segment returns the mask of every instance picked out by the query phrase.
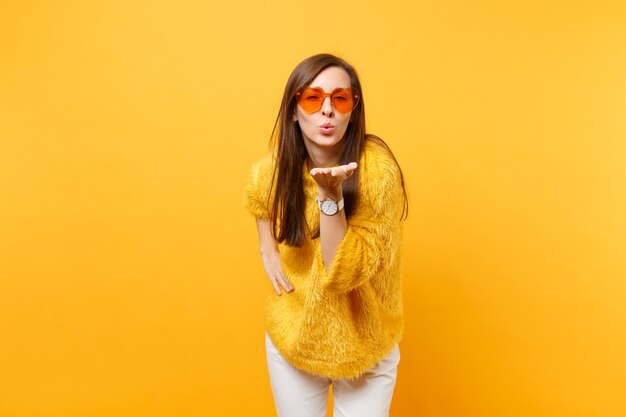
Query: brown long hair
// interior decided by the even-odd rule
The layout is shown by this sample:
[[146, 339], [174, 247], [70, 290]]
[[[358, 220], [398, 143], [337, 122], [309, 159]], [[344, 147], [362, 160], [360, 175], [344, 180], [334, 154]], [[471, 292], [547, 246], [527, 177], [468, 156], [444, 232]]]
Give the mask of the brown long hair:
[[[355, 69], [343, 59], [327, 53], [322, 53], [307, 58], [299, 63], [291, 74], [285, 87], [280, 108], [270, 139], [270, 146], [274, 153], [275, 164], [267, 201], [273, 225], [272, 233], [278, 243], [285, 241], [288, 246], [300, 246], [304, 241], [307, 232], [311, 232], [305, 218], [305, 198], [302, 171], [308, 156], [299, 124], [292, 121], [292, 115], [296, 108], [295, 94], [300, 86], [311, 83], [319, 73], [328, 67], [335, 66], [342, 68], [348, 73], [352, 87], [359, 91], [360, 99], [351, 115], [351, 120], [343, 138], [347, 142], [340, 160], [341, 165], [354, 161], [359, 161], [366, 140], [375, 141], [385, 149], [399, 166], [396, 159], [387, 144], [377, 136], [366, 133], [364, 100], [359, 78]], [[357, 169], [343, 184], [344, 207], [346, 218], [350, 217], [356, 206], [359, 192], [359, 170]], [[404, 198], [402, 218], [408, 217], [408, 201], [403, 175], [400, 169]], [[319, 226], [311, 234], [312, 239], [319, 237]], [[269, 201], [275, 186], [273, 201]]]

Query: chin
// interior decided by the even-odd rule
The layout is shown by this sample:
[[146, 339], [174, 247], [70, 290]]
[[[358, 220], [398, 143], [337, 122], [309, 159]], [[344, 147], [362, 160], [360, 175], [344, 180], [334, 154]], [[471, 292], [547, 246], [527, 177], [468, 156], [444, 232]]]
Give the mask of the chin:
[[317, 140], [315, 142], [321, 146], [325, 146], [332, 147], [338, 145], [341, 141], [341, 139], [338, 139], [334, 137], [329, 137], [323, 136]]
[[336, 131], [332, 136], [326, 136], [319, 133], [315, 131], [311, 136], [307, 135], [304, 135], [305, 140], [310, 143], [320, 147], [324, 147], [331, 148], [337, 146], [342, 142], [345, 131], [343, 131], [341, 138]]

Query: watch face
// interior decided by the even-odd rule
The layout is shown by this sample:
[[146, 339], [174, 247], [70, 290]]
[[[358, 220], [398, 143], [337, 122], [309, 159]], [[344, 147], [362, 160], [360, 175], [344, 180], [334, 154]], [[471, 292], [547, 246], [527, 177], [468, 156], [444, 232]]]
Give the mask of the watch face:
[[337, 205], [333, 200], [329, 199], [324, 199], [326, 200], [323, 200], [321, 205], [321, 209], [325, 214], [329, 214], [331, 215], [336, 213], [337, 211]]

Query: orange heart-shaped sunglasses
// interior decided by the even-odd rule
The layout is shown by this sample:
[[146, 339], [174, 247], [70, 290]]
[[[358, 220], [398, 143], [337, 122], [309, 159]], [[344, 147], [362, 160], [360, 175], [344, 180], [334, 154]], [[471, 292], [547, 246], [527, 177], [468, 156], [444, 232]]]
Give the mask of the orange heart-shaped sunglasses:
[[314, 113], [321, 109], [326, 97], [330, 97], [332, 105], [336, 110], [344, 114], [351, 112], [357, 106], [359, 99], [359, 94], [357, 90], [351, 87], [345, 88], [336, 88], [331, 93], [327, 93], [320, 87], [312, 87], [305, 85], [299, 88], [296, 93], [296, 98], [297, 102], [304, 111], [310, 114]]

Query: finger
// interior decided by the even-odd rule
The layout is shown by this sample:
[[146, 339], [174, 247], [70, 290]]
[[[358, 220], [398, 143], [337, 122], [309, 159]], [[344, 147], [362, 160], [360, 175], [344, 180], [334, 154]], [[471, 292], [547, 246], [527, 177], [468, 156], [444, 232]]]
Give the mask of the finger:
[[294, 291], [293, 290], [293, 288], [288, 280], [284, 279], [281, 282], [282, 287], [288, 292]]
[[277, 277], [276, 281], [278, 285], [283, 288], [285, 292], [289, 292], [289, 291], [283, 280], [278, 277]]
[[353, 162], [352, 162], [348, 164], [343, 166], [346, 173], [348, 173], [354, 171], [357, 167], [358, 166], [357, 163]]
[[275, 291], [279, 296], [281, 295], [281, 291], [280, 288], [277, 283], [275, 279], [271, 279], [270, 281], [272, 285], [273, 286]]
[[281, 270], [279, 271], [282, 283], [283, 288], [285, 288], [288, 292], [293, 291], [293, 287], [289, 281], [287, 279], [283, 271]]
[[354, 162], [351, 163], [345, 166], [344, 170], [345, 172], [347, 177], [349, 177], [353, 174], [357, 167], [357, 164]]
[[288, 294], [289, 293], [293, 291], [293, 287], [288, 283], [290, 282], [284, 282], [283, 281], [282, 286]]
[[310, 172], [312, 176], [320, 175], [323, 174], [327, 174], [330, 172], [328, 168], [315, 168], [310, 171]]

